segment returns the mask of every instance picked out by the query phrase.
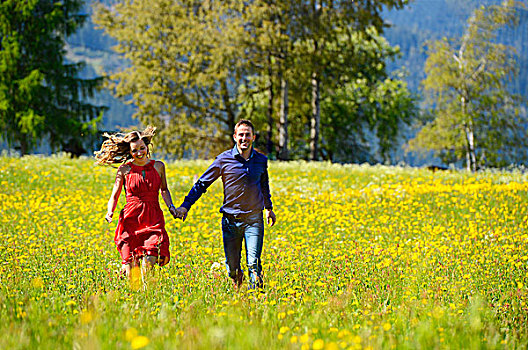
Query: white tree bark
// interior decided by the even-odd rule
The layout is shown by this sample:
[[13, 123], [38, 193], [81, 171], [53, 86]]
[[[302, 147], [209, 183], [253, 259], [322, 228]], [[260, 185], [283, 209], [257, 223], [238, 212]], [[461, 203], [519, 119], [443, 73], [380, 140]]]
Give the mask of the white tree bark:
[[279, 115], [279, 153], [278, 158], [282, 160], [289, 160], [288, 140], [289, 142], [288, 127], [288, 114], [289, 110], [288, 99], [288, 81], [281, 76], [281, 101]]
[[318, 151], [320, 120], [320, 84], [318, 76], [316, 72], [313, 72], [312, 75], [311, 86], [312, 84], [312, 114], [311, 119], [310, 142], [310, 160], [318, 160]]

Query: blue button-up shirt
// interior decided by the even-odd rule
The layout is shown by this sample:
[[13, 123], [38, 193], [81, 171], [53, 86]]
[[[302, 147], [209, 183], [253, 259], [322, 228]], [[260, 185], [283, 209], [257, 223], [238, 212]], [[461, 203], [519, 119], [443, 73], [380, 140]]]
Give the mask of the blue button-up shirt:
[[250, 157], [246, 160], [239, 152], [236, 146], [232, 149], [228, 150], [219, 155], [194, 185], [191, 189], [181, 205], [188, 210], [201, 196], [213, 182], [221, 176], [222, 178], [224, 194], [224, 201], [222, 206], [220, 212], [233, 215], [245, 214], [272, 208], [267, 167], [267, 157], [260, 153], [252, 149]]

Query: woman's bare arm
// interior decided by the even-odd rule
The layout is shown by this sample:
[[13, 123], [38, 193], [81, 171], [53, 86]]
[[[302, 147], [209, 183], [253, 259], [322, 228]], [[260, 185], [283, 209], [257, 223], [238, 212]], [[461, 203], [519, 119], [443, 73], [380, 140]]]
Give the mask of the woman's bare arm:
[[155, 166], [155, 167], [159, 174], [161, 178], [161, 185], [160, 187], [161, 195], [171, 214], [172, 214], [174, 218], [176, 214], [176, 209], [172, 201], [171, 194], [168, 188], [166, 177], [165, 167], [164, 163], [160, 161], [156, 161]]
[[121, 166], [117, 171], [115, 181], [112, 192], [107, 205], [107, 213], [105, 218], [109, 223], [112, 221], [112, 217], [116, 207], [122, 188], [124, 182], [125, 174], [125, 166]]

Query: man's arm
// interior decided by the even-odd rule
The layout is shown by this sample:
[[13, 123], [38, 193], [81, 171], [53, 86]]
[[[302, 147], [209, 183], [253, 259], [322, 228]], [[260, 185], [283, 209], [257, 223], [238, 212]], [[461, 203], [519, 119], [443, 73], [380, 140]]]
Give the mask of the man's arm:
[[268, 224], [271, 228], [275, 224], [276, 220], [276, 217], [273, 211], [273, 206], [272, 204], [269, 183], [269, 178], [267, 168], [267, 160], [266, 165], [264, 172], [261, 176], [261, 189], [264, 201], [265, 213], [266, 219]]
[[221, 162], [218, 156], [209, 167], [196, 182], [191, 189], [180, 206], [180, 207], [176, 209], [177, 215], [178, 218], [182, 218], [183, 222], [186, 219], [188, 212], [193, 204], [206, 192], [208, 187], [221, 175]]

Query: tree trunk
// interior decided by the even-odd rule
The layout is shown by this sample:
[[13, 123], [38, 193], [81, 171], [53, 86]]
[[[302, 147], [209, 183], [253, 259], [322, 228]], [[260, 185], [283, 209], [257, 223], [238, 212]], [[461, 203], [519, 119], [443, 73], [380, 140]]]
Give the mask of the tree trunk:
[[[467, 105], [468, 99], [465, 97], [468, 97], [467, 92], [463, 92], [460, 98], [461, 106], [461, 112], [463, 117], [465, 121], [463, 125], [466, 139], [466, 169], [473, 172], [476, 171], [476, 156], [474, 140], [474, 129], [473, 124], [468, 116], [466, 115], [467, 111]], [[453, 56], [458, 63], [459, 72], [462, 77], [464, 74], [464, 68], [466, 64], [464, 57], [465, 50], [468, 38], [467, 33], [464, 37], [462, 44], [459, 50], [458, 56]]]
[[310, 143], [310, 160], [318, 160], [318, 151], [320, 120], [320, 85], [319, 78], [316, 72], [313, 72], [312, 75], [311, 86], [312, 84], [312, 113], [311, 120]]
[[467, 143], [466, 157], [467, 169], [469, 171], [475, 172], [477, 170], [477, 166], [475, 146], [474, 137], [473, 126], [471, 122], [465, 124], [466, 143]]
[[[319, 53], [319, 41], [314, 36], [313, 41], [313, 52], [312, 65], [313, 69], [311, 78], [312, 96], [312, 112], [310, 124], [311, 129], [310, 132], [310, 160], [318, 160], [318, 154], [320, 115], [320, 78], [316, 70], [320, 62], [316, 59]], [[313, 23], [316, 24], [315, 28], [319, 22], [319, 7], [316, 0], [312, 0]]]
[[[228, 134], [229, 132], [229, 136], [233, 134], [234, 132], [234, 128], [236, 124], [235, 117], [230, 100], [229, 91], [226, 84], [225, 80], [222, 80], [221, 84], [222, 90], [222, 97], [227, 115], [227, 122], [229, 129]], [[231, 136], [230, 139], [232, 140]]]
[[289, 160], [288, 139], [288, 107], [288, 81], [283, 77], [281, 72], [280, 76], [281, 84], [281, 102], [280, 106], [279, 135], [279, 150], [278, 159], [283, 160]]
[[271, 54], [269, 54], [268, 59], [268, 64], [269, 84], [268, 117], [268, 125], [267, 146], [267, 150], [268, 154], [272, 154], [273, 150], [272, 129], [273, 131], [273, 102], [274, 98], [273, 81], [273, 72], [272, 65]]
[[20, 146], [20, 155], [23, 156], [28, 154], [29, 150], [29, 144], [25, 138], [21, 137], [19, 140]]
[[466, 99], [463, 95], [461, 98], [461, 108], [462, 114], [467, 121], [464, 124], [464, 130], [466, 138], [466, 166], [467, 170], [472, 172], [476, 171], [476, 157], [474, 140], [474, 136], [473, 125], [468, 116], [466, 116]]

